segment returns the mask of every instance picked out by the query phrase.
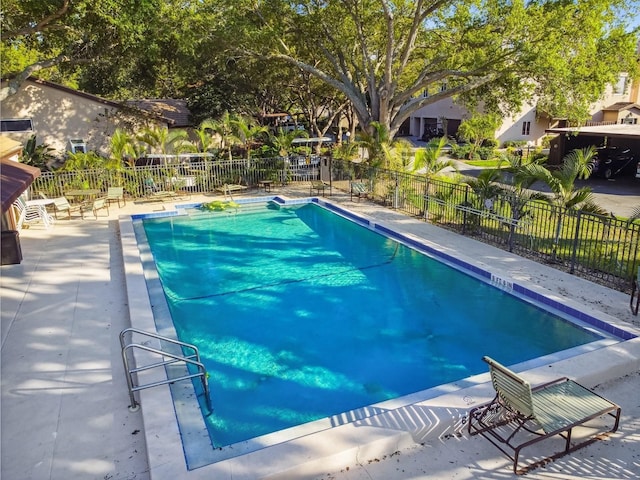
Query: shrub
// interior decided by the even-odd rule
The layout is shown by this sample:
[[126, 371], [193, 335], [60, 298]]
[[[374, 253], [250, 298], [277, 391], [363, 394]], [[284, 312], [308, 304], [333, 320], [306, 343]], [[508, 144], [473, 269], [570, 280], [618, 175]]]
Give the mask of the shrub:
[[496, 139], [484, 139], [482, 143], [482, 147], [491, 148], [497, 148], [499, 144], [498, 140]]
[[527, 142], [523, 140], [506, 140], [508, 141], [503, 142], [503, 148], [512, 148], [516, 149], [524, 147], [527, 145]]
[[470, 153], [472, 149], [471, 145], [467, 144], [461, 145], [453, 145], [451, 151], [451, 156], [456, 159], [468, 159]]
[[488, 147], [484, 146], [479, 148], [475, 152], [478, 157], [483, 160], [488, 160], [494, 157], [494, 152], [495, 152], [493, 147]]

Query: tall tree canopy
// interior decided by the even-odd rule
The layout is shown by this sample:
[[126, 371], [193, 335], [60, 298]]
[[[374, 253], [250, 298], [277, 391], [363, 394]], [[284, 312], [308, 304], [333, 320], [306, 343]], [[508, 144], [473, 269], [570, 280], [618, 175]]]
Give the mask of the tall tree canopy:
[[[116, 82], [123, 85], [128, 76], [119, 74], [125, 68], [137, 84], [150, 81], [144, 78], [145, 70], [126, 68], [140, 65], [145, 58], [157, 58], [150, 47], [157, 39], [156, 31], [169, 0], [2, 0], [2, 36], [0, 45], [2, 60], [2, 76], [11, 78], [0, 95], [0, 99], [15, 93], [21, 82], [29, 76], [38, 72], [39, 76], [73, 86], [82, 88], [88, 83], [99, 83], [86, 90], [96, 93], [101, 89], [100, 83]], [[154, 74], [151, 84], [156, 81]]]
[[384, 126], [392, 137], [416, 109], [451, 96], [472, 106], [481, 103], [485, 112], [516, 110], [524, 99], [537, 98], [539, 111], [561, 117], [579, 119], [586, 117], [588, 106], [601, 95], [606, 84], [613, 83], [620, 72], [638, 73], [636, 46], [638, 30], [630, 32], [629, 19], [637, 22], [640, 0], [2, 0], [2, 75], [13, 79], [0, 97], [11, 94], [25, 77], [38, 71], [43, 77], [115, 99], [136, 96], [191, 96], [201, 118], [229, 109], [253, 114], [270, 110], [304, 111], [302, 88], [287, 94], [287, 89], [312, 76], [313, 98], [327, 98], [355, 113], [360, 124], [371, 133], [375, 121]]
[[629, 32], [621, 12], [638, 10], [638, 0], [375, 0], [225, 0], [228, 24], [225, 35], [234, 41], [227, 46], [229, 55], [251, 55], [282, 61], [310, 73], [344, 94], [352, 104], [362, 125], [367, 129], [374, 122], [382, 123], [393, 136], [402, 124], [417, 109], [447, 97], [458, 97], [472, 105], [481, 102], [486, 110], [516, 110], [525, 98], [536, 96], [548, 114], [584, 118], [588, 105], [601, 95], [606, 84], [613, 81], [621, 71], [637, 73], [636, 36]]

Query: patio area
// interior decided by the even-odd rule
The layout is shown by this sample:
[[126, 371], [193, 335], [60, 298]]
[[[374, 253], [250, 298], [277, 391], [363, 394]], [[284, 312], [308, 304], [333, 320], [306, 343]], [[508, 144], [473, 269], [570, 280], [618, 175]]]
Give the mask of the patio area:
[[[146, 434], [141, 411], [131, 413], [117, 334], [130, 325], [118, 216], [173, 209], [173, 202], [136, 203], [129, 200], [124, 208], [112, 205], [107, 216], [58, 220], [49, 230], [35, 224], [19, 233], [24, 258], [21, 264], [1, 267], [2, 337], [1, 456], [0, 477], [10, 479], [155, 479], [149, 467]], [[427, 437], [428, 424], [422, 438], [414, 434], [412, 446], [399, 441], [396, 453], [378, 457], [372, 449], [356, 456], [362, 460], [346, 464], [325, 462], [320, 469], [293, 469], [271, 478], [315, 478], [345, 480], [445, 478], [468, 479], [512, 479], [511, 462], [486, 440], [451, 430]], [[590, 363], [583, 364], [579, 380], [622, 407], [621, 427], [611, 438], [585, 448], [526, 475], [532, 479], [631, 479], [640, 476], [640, 340], [636, 339], [618, 353], [621, 362], [592, 370]], [[630, 314], [629, 296], [379, 207], [367, 201], [351, 202], [347, 193], [334, 190], [329, 199], [380, 222], [393, 223], [396, 227], [503, 271], [514, 279], [526, 280], [564, 298], [638, 328], [638, 318]], [[430, 413], [471, 405], [476, 400], [460, 398], [457, 404], [428, 403]], [[309, 185], [274, 189], [274, 193], [292, 197], [309, 195]], [[229, 478], [261, 478], [250, 473], [229, 472]], [[187, 203], [210, 200], [216, 197], [194, 196]], [[161, 464], [163, 459], [154, 458], [152, 464]]]

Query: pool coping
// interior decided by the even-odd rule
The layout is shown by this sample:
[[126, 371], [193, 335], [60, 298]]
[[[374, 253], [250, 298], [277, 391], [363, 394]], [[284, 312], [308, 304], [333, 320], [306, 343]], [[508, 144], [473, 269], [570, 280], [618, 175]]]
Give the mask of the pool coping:
[[[224, 460], [188, 471], [182, 449], [182, 440], [173, 409], [165, 407], [173, 404], [169, 388], [165, 386], [139, 391], [142, 408], [151, 477], [155, 480], [167, 478], [253, 478], [314, 476], [352, 464], [358, 459], [380, 457], [423, 441], [428, 436], [439, 436], [448, 431], [453, 431], [471, 407], [493, 397], [493, 391], [488, 381], [488, 374], [482, 374], [376, 405], [375, 411], [365, 412], [357, 418], [334, 419], [329, 428]], [[451, 246], [444, 247], [414, 234], [398, 232], [385, 224], [321, 198], [289, 199], [276, 195], [240, 200], [235, 203], [252, 203], [270, 200], [288, 204], [315, 202], [337, 213], [418, 249], [444, 256], [444, 260], [465, 268], [477, 268], [474, 273], [491, 281], [499, 288], [513, 289], [520, 294], [541, 300], [552, 308], [567, 312], [578, 312], [586, 323], [611, 325], [611, 332], [626, 331], [630, 337], [639, 335], [640, 331], [629, 324], [555, 294], [537, 285], [523, 286], [498, 269], [489, 271], [461, 252], [455, 252], [455, 256], [442, 251], [452, 250]], [[640, 341], [637, 337], [566, 359], [561, 355], [542, 366], [526, 362], [513, 368], [541, 381], [559, 376], [569, 376], [589, 386], [635, 371], [640, 367]], [[120, 217], [120, 225], [132, 327], [155, 332], [155, 325], [133, 226], [134, 221], [145, 214]], [[164, 379], [162, 370], [145, 373], [145, 382]], [[178, 210], [149, 214], [153, 216], [178, 215], [180, 208], [191, 207], [198, 204], [177, 205]], [[136, 362], [145, 363], [144, 352], [136, 352]], [[398, 429], [398, 418], [414, 419]], [[417, 431], [415, 425], [422, 425]]]

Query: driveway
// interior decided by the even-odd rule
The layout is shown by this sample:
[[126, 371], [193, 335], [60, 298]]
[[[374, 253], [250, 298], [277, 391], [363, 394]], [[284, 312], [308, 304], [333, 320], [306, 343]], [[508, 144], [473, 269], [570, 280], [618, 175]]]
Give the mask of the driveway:
[[[591, 188], [597, 203], [601, 207], [619, 217], [630, 217], [635, 210], [640, 208], [640, 179], [637, 179], [633, 176], [622, 176], [609, 180], [598, 178], [592, 178], [585, 180], [578, 180], [575, 185], [579, 187], [586, 186]], [[456, 161], [459, 173], [464, 175], [477, 176], [479, 172], [484, 170], [480, 167], [471, 166], [463, 162]], [[549, 192], [549, 188], [545, 184], [537, 183], [532, 187], [536, 190], [543, 192]]]

